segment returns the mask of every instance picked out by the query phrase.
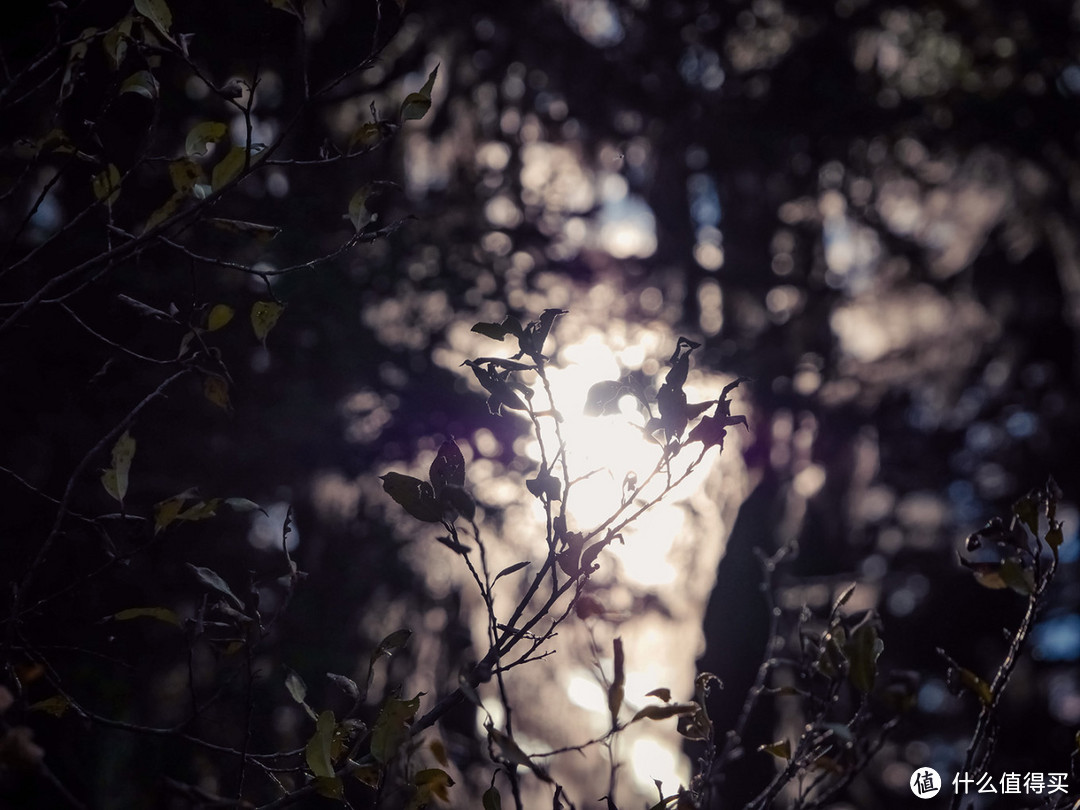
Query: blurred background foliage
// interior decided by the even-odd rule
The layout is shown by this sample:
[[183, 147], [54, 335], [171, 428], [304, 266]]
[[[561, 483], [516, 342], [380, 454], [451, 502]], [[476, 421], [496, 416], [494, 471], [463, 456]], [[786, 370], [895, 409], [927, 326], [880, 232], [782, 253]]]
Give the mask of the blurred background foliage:
[[[373, 475], [459, 436], [498, 470], [522, 471], [515, 421], [488, 419], [479, 392], [455, 368], [470, 324], [585, 301], [602, 291], [603, 332], [624, 321], [702, 338], [698, 366], [752, 378], [753, 439], [744, 451], [753, 492], [732, 532], [703, 630], [708, 644], [701, 663], [729, 684], [716, 708], [719, 727], [730, 721], [765, 644], [751, 548], [797, 539], [801, 553], [782, 581], [785, 604], [827, 605], [840, 582], [859, 581], [883, 614], [888, 665], [923, 673], [917, 709], [850, 797], [859, 805], [903, 806], [911, 767], [933, 762], [956, 768], [977, 707], [949, 693], [938, 649], [988, 675], [1005, 651], [999, 627], [1016, 623], [1023, 606], [1013, 593], [982, 590], [954, 560], [960, 540], [1052, 472], [1066, 494], [1064, 569], [1003, 709], [999, 749], [1015, 770], [1066, 770], [1080, 711], [1080, 631], [1075, 554], [1080, 323], [1080, 5], [1061, 0], [1025, 5], [1003, 2], [545, 0], [537, 3], [306, 2], [303, 23], [280, 2], [173, 3], [173, 30], [214, 86], [258, 76], [251, 139], [268, 143], [289, 128], [273, 161], [221, 200], [212, 214], [281, 228], [271, 242], [197, 225], [182, 234], [191, 251], [271, 271], [334, 252], [354, 233], [347, 206], [359, 187], [382, 182], [367, 204], [376, 225], [410, 218], [396, 231], [270, 283], [155, 243], [76, 290], [77, 278], [59, 288], [81, 320], [118, 343], [154, 357], [175, 357], [186, 328], [149, 319], [117, 298], [122, 293], [193, 324], [217, 302], [237, 307], [237, 324], [214, 337], [231, 375], [229, 413], [204, 398], [201, 380], [187, 379], [141, 418], [128, 499], [135, 514], [193, 485], [205, 496], [245, 496], [268, 508], [269, 516], [221, 515], [211, 528], [176, 526], [181, 549], [162, 545], [67, 593], [64, 589], [104, 558], [90, 527], [70, 525], [34, 587], [60, 594], [29, 621], [98, 706], [152, 723], [174, 723], [185, 664], [164, 629], [99, 625], [97, 619], [136, 604], [195, 600], [183, 561], [212, 566], [231, 582], [280, 574], [280, 526], [288, 503], [296, 510], [296, 559], [308, 576], [276, 630], [265, 671], [285, 662], [317, 681], [325, 671], [353, 673], [386, 631], [427, 622], [443, 645], [395, 657], [387, 683], [423, 665], [449, 683], [473, 650], [457, 590], [433, 588], [409, 559], [410, 536], [389, 521]], [[199, 121], [223, 120], [242, 144], [244, 118], [173, 57], [147, 61], [160, 92], [115, 94], [120, 77], [97, 45], [81, 61], [61, 106], [69, 46], [18, 78], [55, 39], [68, 44], [87, 26], [106, 31], [131, 10], [125, 2], [87, 1], [3, 11], [2, 183], [3, 319], [56, 275], [101, 252], [111, 237], [101, 207], [53, 243], [48, 240], [92, 203], [91, 179], [106, 163], [128, 172], [108, 222], [132, 234], [171, 194], [164, 165]], [[0, 334], [1, 465], [38, 491], [58, 498], [80, 457], [165, 375], [93, 338], [58, 304], [43, 303]], [[227, 780], [230, 763], [173, 754], [180, 741], [136, 742], [122, 732], [36, 723], [34, 729], [54, 768], [103, 806], [153, 805], [162, 768], [179, 778]], [[47, 533], [55, 507], [11, 475], [0, 475], [3, 570], [22, 573]], [[381, 148], [330, 163], [365, 122], [393, 120], [399, 103], [439, 65], [429, 115], [372, 136]], [[96, 160], [85, 165], [61, 153], [28, 162], [18, 146], [58, 128]], [[287, 306], [264, 346], [241, 326], [250, 304], [269, 297]], [[306, 739], [295, 714], [280, 707], [255, 717], [286, 748]], [[305, 93], [363, 60], [374, 48], [379, 55], [290, 122]], [[74, 510], [98, 515], [112, 504], [96, 483], [77, 489]], [[284, 702], [280, 679], [258, 681], [260, 707]], [[139, 545], [142, 529], [120, 522], [112, 542]], [[244, 725], [224, 708], [210, 722], [225, 730]], [[467, 738], [474, 719], [456, 718]]]

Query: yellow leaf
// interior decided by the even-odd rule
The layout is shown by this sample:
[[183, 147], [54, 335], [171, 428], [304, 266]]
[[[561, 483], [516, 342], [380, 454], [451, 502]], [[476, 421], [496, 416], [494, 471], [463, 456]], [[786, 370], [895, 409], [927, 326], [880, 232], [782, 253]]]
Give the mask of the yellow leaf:
[[31, 710], [43, 711], [55, 717], [61, 717], [71, 705], [69, 700], [64, 695], [58, 695], [39, 701], [29, 706]]
[[360, 126], [352, 135], [349, 141], [349, 149], [360, 148], [367, 149], [376, 145], [382, 139], [382, 132], [379, 126], [374, 123], [369, 122]]
[[144, 234], [168, 219], [174, 214], [182, 200], [182, 195], [178, 192], [171, 197], [160, 207], [153, 212], [147, 220], [143, 227], [142, 231]]
[[134, 4], [137, 11], [148, 20], [165, 36], [169, 38], [172, 21], [172, 14], [165, 0], [135, 0]]
[[155, 505], [154, 509], [155, 529], [155, 535], [169, 526], [178, 516], [186, 500], [186, 496], [183, 494], [162, 501]]
[[204, 395], [211, 402], [226, 411], [231, 411], [231, 406], [229, 394], [228, 383], [224, 378], [218, 375], [208, 375], [204, 381]]
[[208, 331], [213, 332], [222, 328], [230, 322], [234, 316], [235, 312], [233, 308], [224, 304], [216, 304], [210, 311], [207, 317], [207, 327]]
[[185, 157], [169, 162], [169, 173], [174, 189], [181, 194], [187, 194], [191, 192], [196, 184], [203, 179], [203, 172], [201, 166], [189, 158]]
[[218, 191], [237, 176], [244, 168], [247, 152], [243, 146], [233, 146], [223, 159], [212, 169], [211, 184], [213, 191]]
[[206, 154], [208, 145], [216, 143], [226, 136], [227, 130], [226, 124], [212, 121], [205, 121], [198, 124], [189, 131], [185, 143], [185, 151], [188, 156], [201, 156]]
[[250, 317], [254, 333], [257, 339], [265, 343], [267, 335], [273, 329], [284, 309], [283, 305], [274, 302], [258, 301], [252, 307]]
[[106, 169], [92, 178], [92, 188], [96, 199], [105, 201], [107, 205], [112, 205], [119, 196], [121, 175], [118, 168], [113, 164], [109, 164]]
[[782, 740], [774, 743], [760, 746], [758, 750], [768, 753], [780, 759], [786, 760], [790, 760], [791, 756], [791, 748], [790, 741], [786, 740]]
[[203, 501], [200, 501], [194, 505], [177, 515], [176, 520], [194, 521], [206, 519], [214, 516], [222, 501], [220, 498], [214, 498]]
[[130, 467], [136, 448], [136, 441], [125, 431], [123, 435], [119, 437], [112, 450], [112, 467], [104, 471], [102, 475], [102, 483], [106, 490], [113, 498], [122, 503], [128, 488]]
[[445, 747], [441, 740], [435, 739], [430, 743], [429, 747], [433, 755], [438, 763], [445, 767], [449, 767], [449, 763]]

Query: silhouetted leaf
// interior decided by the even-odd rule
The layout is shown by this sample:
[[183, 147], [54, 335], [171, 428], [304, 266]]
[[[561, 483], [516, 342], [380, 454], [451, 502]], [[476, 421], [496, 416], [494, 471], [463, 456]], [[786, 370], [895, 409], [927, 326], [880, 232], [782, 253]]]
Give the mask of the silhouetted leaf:
[[635, 714], [630, 722], [635, 722], [641, 719], [662, 720], [676, 716], [691, 715], [696, 714], [699, 709], [698, 703], [674, 703], [661, 705], [652, 705], [644, 707]]
[[111, 617], [119, 621], [131, 620], [136, 618], [147, 617], [156, 619], [160, 621], [180, 627], [181, 623], [175, 612], [169, 609], [161, 607], [146, 607], [142, 608], [131, 608], [119, 611]]
[[501, 795], [497, 789], [493, 786], [484, 792], [482, 799], [482, 806], [483, 810], [502, 810]]
[[665, 687], [661, 687], [646, 693], [646, 697], [657, 697], [666, 703], [671, 700], [671, 690]]
[[389, 761], [403, 742], [408, 738], [409, 724], [419, 708], [419, 694], [415, 698], [408, 700], [390, 698], [384, 705], [379, 714], [372, 731], [371, 752], [377, 761], [384, 763]]
[[848, 674], [849, 681], [861, 692], [869, 693], [873, 688], [877, 672], [877, 661], [884, 646], [873, 621], [864, 621], [854, 629], [844, 649], [849, 663]]
[[265, 244], [275, 238], [281, 232], [282, 228], [275, 226], [259, 223], [233, 219], [212, 217], [204, 220], [209, 224], [220, 230], [252, 237], [261, 244]]
[[531, 564], [530, 561], [521, 561], [503, 569], [496, 575], [492, 581], [492, 585], [501, 578], [516, 572], [526, 567]]
[[428, 805], [433, 797], [445, 802], [449, 800], [448, 788], [454, 786], [454, 781], [446, 772], [439, 768], [431, 768], [418, 771], [413, 780], [416, 791], [406, 810], [418, 810]]
[[227, 598], [233, 605], [236, 609], [243, 609], [243, 603], [231, 590], [223, 578], [213, 570], [205, 567], [195, 565], [190, 563], [186, 563], [187, 568], [193, 572], [200, 583], [208, 587]]
[[381, 476], [384, 490], [413, 517], [426, 522], [441, 522], [443, 515], [443, 508], [434, 495], [431, 485], [414, 477], [393, 472]]
[[406, 96], [401, 106], [400, 115], [402, 121], [422, 119], [431, 106], [431, 94], [439, 67], [438, 64], [431, 72], [421, 89]]
[[561, 482], [548, 471], [542, 469], [535, 478], [526, 480], [526, 485], [529, 492], [539, 499], [551, 501], [559, 500], [561, 491]]
[[624, 698], [625, 676], [623, 645], [620, 636], [613, 639], [614, 652], [613, 673], [613, 678], [608, 690], [608, 706], [611, 717], [612, 727], [616, 727], [618, 722], [618, 716]]
[[369, 666], [373, 666], [381, 657], [391, 657], [396, 651], [404, 646], [411, 637], [412, 631], [406, 628], [402, 628], [387, 635], [372, 653], [369, 662]]
[[584, 415], [597, 416], [616, 414], [620, 413], [619, 402], [622, 396], [630, 392], [629, 388], [620, 380], [618, 381], [603, 381], [593, 384], [588, 390], [584, 406]]
[[438, 499], [448, 507], [462, 516], [471, 521], [475, 518], [475, 503], [472, 498], [465, 490], [460, 487], [452, 486], [445, 486]]
[[429, 478], [436, 496], [440, 494], [445, 486], [463, 487], [465, 482], [465, 461], [460, 449], [455, 441], [448, 439], [442, 443], [435, 458], [429, 468]]
[[1038, 509], [1039, 503], [1037, 498], [1030, 494], [1028, 494], [1014, 503], [1012, 509], [1016, 518], [1026, 525], [1033, 535], [1038, 535], [1038, 526], [1039, 522]]
[[357, 683], [352, 679], [342, 675], [333, 673], [327, 673], [327, 678], [354, 700], [359, 699], [361, 694]]

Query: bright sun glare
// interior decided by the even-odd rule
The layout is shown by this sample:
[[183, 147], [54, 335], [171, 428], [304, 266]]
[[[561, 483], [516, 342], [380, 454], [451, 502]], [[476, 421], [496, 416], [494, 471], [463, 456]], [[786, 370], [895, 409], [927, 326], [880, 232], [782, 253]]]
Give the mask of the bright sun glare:
[[[585, 531], [600, 525], [622, 502], [628, 477], [642, 483], [662, 455], [658, 444], [648, 441], [641, 430], [646, 420], [632, 396], [622, 398], [618, 415], [589, 416], [583, 411], [589, 387], [600, 381], [618, 379], [623, 372], [616, 353], [599, 333], [594, 333], [561, 351], [561, 367], [552, 367], [547, 371], [554, 398], [563, 419], [560, 426], [566, 447], [568, 470], [573, 483], [567, 504], [572, 527]], [[707, 464], [703, 468], [684, 482], [677, 492], [638, 518], [626, 533], [625, 543], [609, 546], [610, 552], [619, 562], [622, 577], [647, 587], [675, 582], [679, 572], [667, 556], [686, 518], [677, 503], [679, 495], [692, 493], [701, 483]], [[546, 447], [557, 447], [550, 418], [544, 421]], [[659, 491], [654, 487], [635, 494], [646, 498]], [[539, 461], [539, 448], [534, 440], [529, 451]]]

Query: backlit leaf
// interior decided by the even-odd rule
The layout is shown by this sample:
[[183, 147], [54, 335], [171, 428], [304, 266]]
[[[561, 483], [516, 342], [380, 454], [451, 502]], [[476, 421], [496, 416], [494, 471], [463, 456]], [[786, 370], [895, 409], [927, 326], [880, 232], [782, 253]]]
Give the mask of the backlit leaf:
[[167, 528], [178, 516], [185, 502], [185, 497], [181, 495], [160, 502], [154, 506], [155, 534]]
[[431, 94], [438, 70], [438, 64], [430, 73], [426, 82], [419, 91], [408, 94], [402, 103], [400, 113], [401, 121], [416, 120], [423, 118], [431, 106]]
[[156, 79], [150, 71], [142, 70], [130, 75], [121, 85], [119, 93], [135, 93], [151, 100], [156, 99], [159, 95], [159, 85]]
[[206, 154], [208, 145], [216, 143], [226, 136], [228, 126], [224, 123], [211, 121], [204, 121], [193, 127], [187, 135], [185, 143], [185, 153], [190, 156], [200, 156]]
[[176, 519], [186, 521], [195, 521], [207, 519], [215, 516], [222, 501], [219, 497], [205, 500], [201, 500], [177, 515]]
[[172, 14], [165, 0], [135, 0], [135, 8], [141, 15], [147, 19], [166, 37], [170, 37], [170, 31], [172, 24]]
[[773, 756], [786, 761], [790, 760], [791, 756], [791, 745], [789, 740], [783, 740], [769, 744], [761, 745], [758, 750], [763, 752], [767, 752]]
[[160, 207], [153, 212], [147, 220], [142, 229], [142, 233], [149, 231], [172, 216], [177, 210], [182, 199], [182, 195], [178, 192], [171, 197]]
[[222, 328], [230, 322], [234, 316], [235, 310], [230, 306], [223, 304], [216, 304], [211, 309], [207, 317], [207, 330], [213, 332]]
[[437, 768], [420, 770], [413, 779], [416, 789], [416, 793], [408, 806], [409, 810], [416, 810], [427, 806], [432, 798], [437, 798], [444, 802], [449, 800], [448, 788], [455, 785], [451, 777], [444, 770]]
[[30, 705], [29, 709], [33, 711], [42, 711], [55, 717], [59, 718], [67, 711], [71, 704], [67, 697], [61, 695], [58, 695], [42, 700]]
[[233, 146], [221, 161], [214, 166], [211, 175], [211, 186], [213, 191], [218, 191], [241, 173], [247, 159], [247, 150], [242, 146]]
[[97, 200], [104, 200], [107, 205], [111, 206], [119, 198], [121, 177], [119, 170], [114, 164], [108, 164], [105, 170], [93, 177], [91, 183], [93, 192]]
[[348, 217], [355, 230], [358, 231], [374, 219], [373, 213], [367, 209], [366, 202], [371, 194], [371, 185], [364, 185], [354, 193], [350, 200], [348, 207]]
[[253, 304], [250, 315], [251, 324], [256, 338], [265, 343], [267, 336], [277, 323], [284, 309], [283, 305], [269, 301], [258, 301]]
[[112, 450], [112, 466], [103, 473], [102, 480], [104, 487], [113, 498], [122, 503], [128, 489], [130, 467], [136, 448], [136, 442], [126, 430], [117, 440]]
[[203, 180], [203, 171], [201, 166], [190, 158], [185, 157], [170, 162], [168, 167], [170, 178], [174, 188], [179, 194], [184, 195], [192, 192], [196, 184]]
[[147, 607], [143, 608], [131, 608], [117, 612], [112, 618], [121, 621], [144, 617], [152, 618], [180, 627], [181, 623], [175, 612], [169, 609], [161, 607]]
[[231, 403], [229, 395], [229, 387], [226, 379], [218, 375], [212, 374], [208, 374], [204, 380], [204, 395], [207, 400], [228, 412], [231, 411]]

